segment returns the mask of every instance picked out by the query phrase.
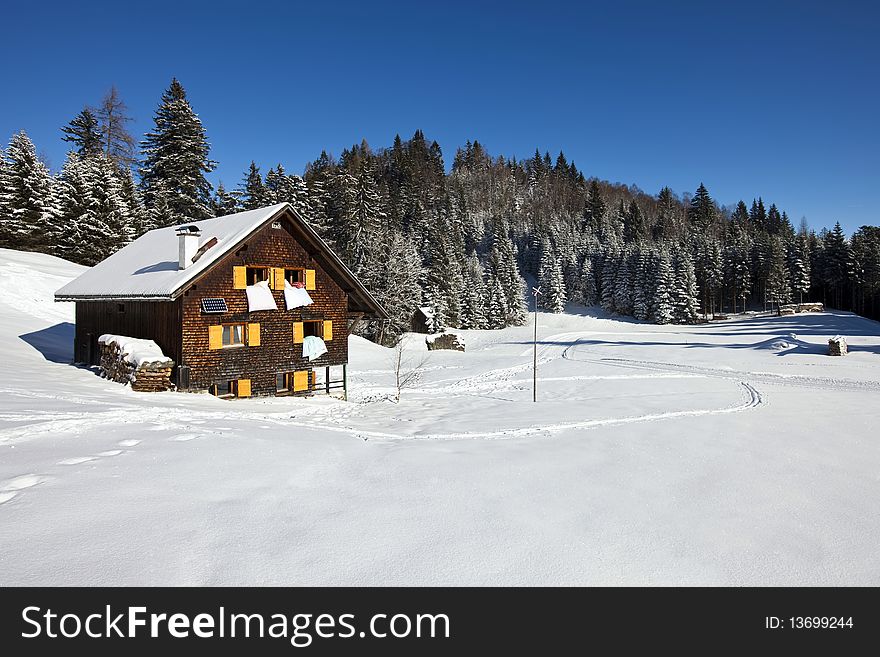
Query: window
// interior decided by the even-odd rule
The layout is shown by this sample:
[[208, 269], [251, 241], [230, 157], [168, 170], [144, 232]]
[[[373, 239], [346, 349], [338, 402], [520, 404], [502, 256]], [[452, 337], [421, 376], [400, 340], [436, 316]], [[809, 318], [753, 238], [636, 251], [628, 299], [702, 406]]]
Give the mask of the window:
[[276, 392], [286, 392], [290, 390], [291, 378], [290, 373], [278, 373], [276, 376]]
[[291, 284], [300, 283], [305, 284], [305, 269], [285, 269], [285, 277], [287, 281]]
[[323, 321], [319, 320], [313, 321], [303, 321], [303, 337], [313, 336], [323, 338]]
[[232, 324], [230, 325], [223, 325], [222, 330], [222, 347], [229, 347], [244, 346], [245, 324]]
[[269, 268], [265, 267], [246, 267], [246, 284], [250, 286], [262, 281], [269, 281]]
[[213, 385], [210, 390], [211, 394], [220, 397], [227, 397], [236, 396], [238, 392], [238, 380], [230, 380], [228, 381], [223, 381]]

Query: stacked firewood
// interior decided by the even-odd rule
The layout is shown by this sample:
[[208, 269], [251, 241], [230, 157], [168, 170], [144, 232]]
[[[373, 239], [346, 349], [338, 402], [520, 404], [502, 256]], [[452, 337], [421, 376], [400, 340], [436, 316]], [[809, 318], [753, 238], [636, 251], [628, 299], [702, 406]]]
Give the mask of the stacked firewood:
[[797, 313], [810, 312], [824, 312], [824, 306], [822, 302], [806, 302], [801, 304], [795, 303], [781, 305], [779, 309], [781, 315], [789, 315]]
[[139, 365], [131, 360], [128, 353], [123, 353], [117, 342], [113, 341], [100, 342], [101, 357], [100, 364], [102, 376], [113, 381], [131, 385], [132, 390], [146, 392], [160, 392], [175, 389], [171, 379], [174, 362], [168, 359], [143, 362]]
[[847, 354], [848, 350], [846, 340], [841, 336], [836, 336], [828, 340], [829, 350], [829, 356], [843, 356]]

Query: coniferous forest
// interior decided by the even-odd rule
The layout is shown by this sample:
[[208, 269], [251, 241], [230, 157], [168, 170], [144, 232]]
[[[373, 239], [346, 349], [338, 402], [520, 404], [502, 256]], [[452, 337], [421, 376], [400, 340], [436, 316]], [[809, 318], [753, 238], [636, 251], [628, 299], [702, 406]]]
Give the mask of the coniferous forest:
[[359, 329], [373, 340], [388, 344], [409, 327], [413, 311], [421, 305], [434, 308], [432, 331], [447, 327], [492, 329], [524, 323], [530, 300], [527, 279], [541, 286], [540, 307], [562, 313], [568, 300], [656, 323], [693, 323], [710, 314], [772, 308], [779, 304], [816, 301], [880, 319], [880, 227], [864, 226], [847, 238], [839, 223], [820, 232], [792, 224], [784, 209], [759, 197], [728, 207], [720, 207], [701, 183], [691, 196], [663, 188], [656, 194], [589, 176], [561, 153], [553, 157], [545, 151], [522, 161], [488, 153], [477, 140], [456, 149], [449, 172], [440, 146], [419, 131], [382, 149], [358, 143], [335, 157], [323, 152], [298, 176], [279, 165], [253, 162], [235, 187], [212, 186], [205, 175], [214, 170], [207, 133], [177, 79], [162, 95], [149, 132], [138, 142], [130, 135], [128, 110], [114, 87], [96, 107], [86, 107], [58, 132], [71, 148], [60, 172], [51, 173], [25, 132], [14, 134], [0, 156], [0, 246], [47, 253], [92, 266], [148, 230], [288, 201], [327, 240], [389, 311], [391, 320]]

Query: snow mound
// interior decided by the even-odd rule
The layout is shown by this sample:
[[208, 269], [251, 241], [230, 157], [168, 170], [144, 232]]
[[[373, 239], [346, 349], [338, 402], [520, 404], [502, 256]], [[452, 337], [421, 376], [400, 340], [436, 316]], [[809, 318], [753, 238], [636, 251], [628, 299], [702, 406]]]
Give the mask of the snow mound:
[[808, 348], [812, 346], [799, 339], [797, 335], [792, 333], [787, 336], [783, 336], [772, 338], [758, 343], [754, 346], [759, 349], [764, 349], [772, 351], [785, 351], [800, 348]]

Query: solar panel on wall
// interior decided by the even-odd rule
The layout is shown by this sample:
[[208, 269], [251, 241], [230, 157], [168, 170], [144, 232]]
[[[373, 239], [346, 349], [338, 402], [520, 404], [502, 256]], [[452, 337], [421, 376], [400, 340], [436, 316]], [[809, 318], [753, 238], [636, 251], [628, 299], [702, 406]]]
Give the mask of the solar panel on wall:
[[203, 298], [201, 301], [201, 308], [203, 313], [210, 314], [218, 314], [228, 312], [228, 308], [225, 299], [221, 298]]

